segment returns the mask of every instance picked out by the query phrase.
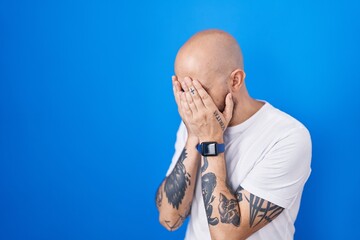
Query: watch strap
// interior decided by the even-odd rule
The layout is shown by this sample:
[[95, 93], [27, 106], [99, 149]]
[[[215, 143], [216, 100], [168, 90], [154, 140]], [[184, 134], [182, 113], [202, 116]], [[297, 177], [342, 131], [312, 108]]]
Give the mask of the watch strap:
[[221, 144], [217, 144], [217, 147], [218, 153], [222, 153], [225, 152], [225, 144], [223, 143]]

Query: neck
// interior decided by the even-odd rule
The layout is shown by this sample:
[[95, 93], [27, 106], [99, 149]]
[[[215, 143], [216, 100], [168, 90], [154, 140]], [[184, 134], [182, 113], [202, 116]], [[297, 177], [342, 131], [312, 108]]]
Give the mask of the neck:
[[247, 92], [242, 92], [242, 93], [236, 96], [234, 96], [234, 104], [233, 116], [228, 126], [235, 126], [242, 123], [248, 119], [258, 111], [264, 104], [263, 102], [259, 101], [256, 100], [249, 96]]

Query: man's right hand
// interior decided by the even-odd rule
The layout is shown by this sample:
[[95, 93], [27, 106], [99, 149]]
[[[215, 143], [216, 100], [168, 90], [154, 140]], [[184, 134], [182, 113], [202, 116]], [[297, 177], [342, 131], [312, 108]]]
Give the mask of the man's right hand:
[[181, 103], [181, 93], [188, 90], [186, 84], [181, 84], [177, 77], [173, 75], [172, 77], [173, 91], [176, 103], [178, 107], [178, 111], [187, 129], [188, 135], [188, 139], [190, 139], [194, 141], [199, 141], [197, 136], [193, 133], [192, 132], [188, 126], [189, 126], [184, 117], [185, 115], [182, 110]]

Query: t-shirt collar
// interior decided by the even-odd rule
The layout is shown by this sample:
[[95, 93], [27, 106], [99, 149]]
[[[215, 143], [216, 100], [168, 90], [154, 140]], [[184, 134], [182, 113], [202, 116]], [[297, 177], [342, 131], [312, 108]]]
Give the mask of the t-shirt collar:
[[231, 134], [244, 132], [247, 128], [255, 122], [257, 121], [257, 119], [261, 118], [261, 117], [271, 105], [271, 104], [264, 100], [260, 100], [256, 99], [259, 101], [264, 102], [264, 105], [254, 114], [249, 118], [243, 122], [237, 125], [229, 127], [226, 129], [224, 134]]

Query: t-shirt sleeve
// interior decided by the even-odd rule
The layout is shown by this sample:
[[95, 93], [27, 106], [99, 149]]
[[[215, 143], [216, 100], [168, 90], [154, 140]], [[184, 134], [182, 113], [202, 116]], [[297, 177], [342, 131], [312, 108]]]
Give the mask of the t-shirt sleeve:
[[187, 136], [187, 132], [185, 124], [184, 124], [182, 120], [181, 122], [176, 135], [175, 147], [175, 151], [170, 165], [166, 174], [167, 177], [171, 172], [175, 166], [181, 154], [184, 147], [185, 147]]
[[311, 173], [311, 167], [312, 147], [310, 134], [305, 127], [299, 127], [290, 131], [276, 142], [265, 157], [255, 165], [240, 185], [246, 190], [251, 193], [284, 208], [290, 207], [298, 194], [301, 194], [304, 185]]

